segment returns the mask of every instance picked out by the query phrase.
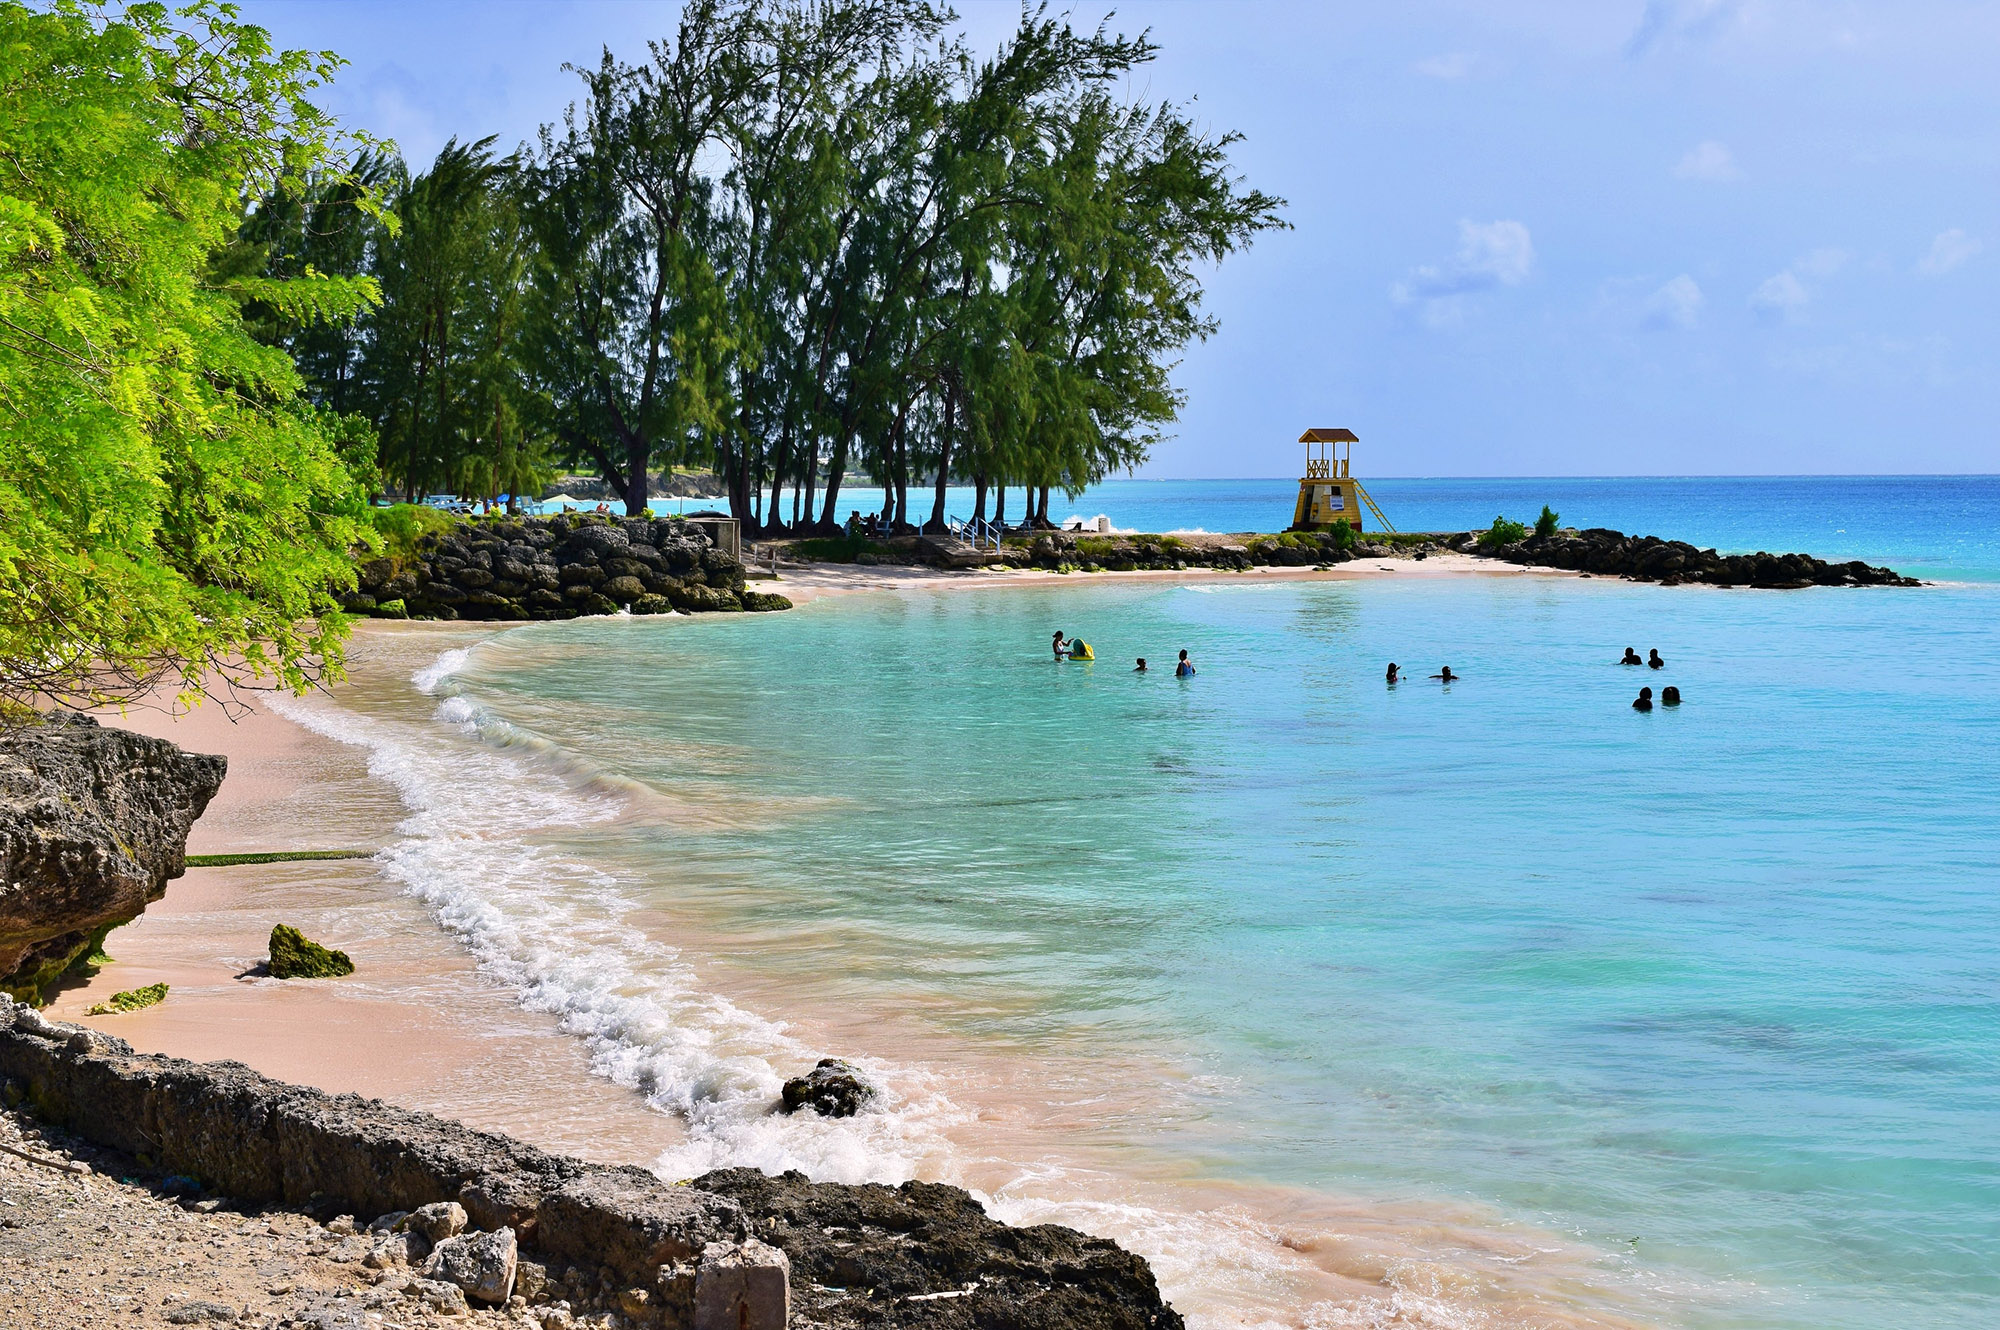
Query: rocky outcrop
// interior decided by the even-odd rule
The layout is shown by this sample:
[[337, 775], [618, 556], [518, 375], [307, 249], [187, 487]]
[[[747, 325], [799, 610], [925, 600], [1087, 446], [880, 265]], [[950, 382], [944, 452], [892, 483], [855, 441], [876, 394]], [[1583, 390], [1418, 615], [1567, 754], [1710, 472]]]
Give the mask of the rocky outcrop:
[[1922, 583], [1885, 567], [1870, 566], [1860, 561], [1829, 563], [1801, 553], [1720, 555], [1714, 548], [1701, 549], [1684, 542], [1626, 535], [1608, 528], [1560, 532], [1496, 546], [1480, 545], [1481, 532], [1466, 532], [1448, 542], [1455, 550], [1518, 564], [1544, 566], [1671, 585], [1688, 583], [1757, 588], [1792, 589], [1813, 586], [1916, 586]]
[[809, 1107], [824, 1117], [851, 1117], [875, 1097], [876, 1091], [855, 1066], [841, 1059], [825, 1058], [805, 1075], [788, 1080], [781, 1089], [781, 1108], [788, 1114]]
[[[344, 1227], [360, 1260], [428, 1296], [503, 1299], [507, 1288], [530, 1302], [617, 1312], [638, 1326], [669, 1330], [780, 1330], [789, 1296], [791, 1325], [896, 1330], [1178, 1330], [1182, 1319], [1162, 1300], [1147, 1263], [1110, 1242], [1052, 1226], [1013, 1228], [996, 1222], [963, 1190], [941, 1185], [843, 1186], [729, 1169], [674, 1186], [641, 1169], [594, 1165], [376, 1101], [280, 1083], [233, 1063], [202, 1064], [134, 1053], [124, 1041], [0, 999], [0, 1100], [27, 1104], [44, 1121], [129, 1158], [130, 1171], [173, 1176], [213, 1198], [298, 1207]], [[336, 1216], [381, 1216], [364, 1235]]]
[[492, 620], [564, 619], [630, 610], [639, 613], [788, 609], [791, 603], [781, 596], [745, 595], [745, 571], [741, 563], [694, 526], [675, 518], [617, 518], [594, 515], [566, 515], [550, 518], [467, 521], [421, 538], [412, 557], [372, 559], [359, 569], [359, 589], [343, 602], [347, 610], [387, 617]]
[[273, 927], [269, 940], [268, 970], [271, 977], [283, 980], [306, 978], [332, 978], [352, 974], [355, 968], [351, 959], [344, 951], [330, 949], [308, 939], [296, 927], [280, 924]]
[[187, 833], [219, 788], [227, 766], [224, 757], [189, 754], [171, 743], [100, 725], [88, 717], [60, 713], [34, 725], [0, 732], [0, 991], [29, 1002], [73, 964], [88, 957], [108, 930], [135, 917], [183, 872]]
[[1049, 1224], [1015, 1229], [989, 1218], [977, 1201], [959, 1188], [920, 1182], [889, 1186], [814, 1183], [795, 1171], [774, 1178], [746, 1168], [704, 1174], [694, 1185], [733, 1201], [755, 1219], [758, 1236], [790, 1258], [795, 1315], [811, 1325], [892, 1330], [953, 1327], [1034, 1330], [1094, 1327], [1104, 1330], [1180, 1330], [1183, 1318], [1162, 1300], [1148, 1263], [1112, 1242]]

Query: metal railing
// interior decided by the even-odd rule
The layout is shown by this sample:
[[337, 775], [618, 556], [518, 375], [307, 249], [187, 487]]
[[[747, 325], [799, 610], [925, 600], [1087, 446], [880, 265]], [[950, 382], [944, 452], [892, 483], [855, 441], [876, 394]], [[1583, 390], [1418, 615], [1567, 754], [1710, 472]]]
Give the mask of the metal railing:
[[947, 531], [954, 537], [971, 545], [976, 549], [986, 548], [997, 551], [1001, 548], [1002, 529], [991, 522], [979, 517], [963, 520], [948, 516], [946, 523]]

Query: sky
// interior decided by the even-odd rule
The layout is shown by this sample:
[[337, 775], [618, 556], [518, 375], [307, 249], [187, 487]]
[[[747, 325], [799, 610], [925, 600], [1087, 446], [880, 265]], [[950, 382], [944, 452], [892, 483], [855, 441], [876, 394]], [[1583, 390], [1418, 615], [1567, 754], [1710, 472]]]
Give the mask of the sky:
[[[1187, 406], [1140, 475], [1171, 477], [1298, 475], [1303, 428], [1340, 425], [1356, 430], [1355, 473], [1362, 476], [1970, 473], [2000, 470], [2000, 3], [1917, 0], [1508, 0], [1328, 4], [1209, 0], [1129, 0], [1067, 9], [1079, 24], [1150, 33], [1162, 52], [1129, 86], [1133, 98], [1182, 104], [1211, 132], [1243, 134], [1232, 156], [1246, 182], [1286, 199], [1291, 230], [1265, 236], [1207, 276], [1207, 308], [1221, 328], [1186, 353], [1176, 373]], [[418, 168], [450, 137], [529, 141], [574, 98], [578, 83], [562, 64], [644, 58], [646, 39], [672, 34], [675, 4], [570, 0], [249, 0], [243, 10], [285, 46], [333, 50], [350, 61], [324, 99], [349, 124], [392, 139]], [[967, 38], [990, 51], [1016, 26], [1021, 9], [1006, 0], [958, 0]]]

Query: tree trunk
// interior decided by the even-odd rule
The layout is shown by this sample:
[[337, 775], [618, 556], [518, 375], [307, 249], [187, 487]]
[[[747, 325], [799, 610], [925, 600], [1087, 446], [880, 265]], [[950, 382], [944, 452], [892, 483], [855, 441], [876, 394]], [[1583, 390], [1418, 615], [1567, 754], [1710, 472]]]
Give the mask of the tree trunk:
[[952, 443], [955, 420], [955, 393], [946, 392], [944, 416], [940, 437], [940, 450], [936, 485], [932, 513], [925, 527], [927, 531], [934, 527], [940, 535], [946, 530], [945, 523], [946, 492], [952, 453]]
[[997, 486], [994, 523], [1004, 531], [1005, 527], [1005, 511], [1007, 487], [1003, 479]]
[[987, 497], [988, 481], [983, 472], [976, 475], [974, 479], [975, 487], [975, 504], [973, 516], [975, 521], [983, 522], [985, 518]]
[[627, 475], [623, 495], [628, 517], [644, 516], [647, 511], [649, 477], [647, 467], [649, 450], [644, 441], [636, 439], [628, 442]]
[[1049, 527], [1048, 508], [1050, 486], [1044, 485], [1039, 489], [1039, 498], [1036, 516], [1040, 525], [1045, 528]]

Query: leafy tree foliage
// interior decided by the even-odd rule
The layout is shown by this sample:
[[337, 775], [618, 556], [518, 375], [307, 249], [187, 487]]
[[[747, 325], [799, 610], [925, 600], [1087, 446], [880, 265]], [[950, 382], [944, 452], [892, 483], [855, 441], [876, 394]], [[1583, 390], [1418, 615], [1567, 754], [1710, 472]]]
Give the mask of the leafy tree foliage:
[[[301, 397], [301, 378], [287, 353], [252, 336], [252, 319], [279, 320], [300, 328], [353, 317], [377, 296], [372, 278], [332, 276], [310, 265], [247, 271], [227, 253], [246, 219], [245, 198], [280, 190], [298, 198], [340, 149], [331, 121], [307, 99], [335, 67], [331, 56], [273, 50], [265, 34], [220, 5], [133, 5], [114, 18], [70, 2], [39, 10], [0, 3], [0, 434], [0, 706], [126, 701], [166, 682], [190, 696], [222, 683], [303, 686], [340, 666], [344, 627], [332, 594], [353, 582], [349, 550], [368, 539], [363, 506], [370, 440]], [[329, 184], [368, 206], [365, 180]]]

